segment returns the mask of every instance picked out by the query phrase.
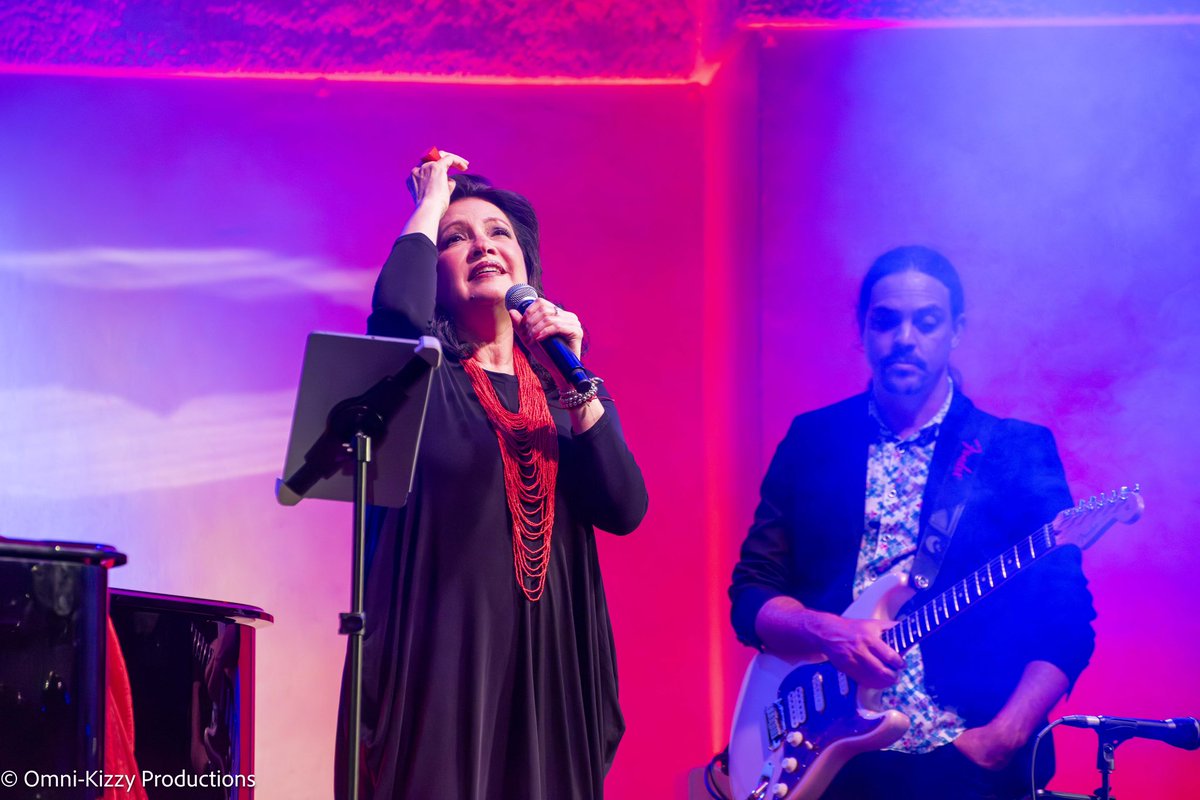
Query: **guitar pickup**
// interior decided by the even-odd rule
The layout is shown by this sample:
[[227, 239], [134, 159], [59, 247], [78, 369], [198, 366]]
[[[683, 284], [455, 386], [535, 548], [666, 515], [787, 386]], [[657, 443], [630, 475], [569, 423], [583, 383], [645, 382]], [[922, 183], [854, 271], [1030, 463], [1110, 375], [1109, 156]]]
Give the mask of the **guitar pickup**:
[[815, 672], [812, 677], [812, 686], [814, 707], [818, 713], [824, 713], [826, 706], [826, 701], [824, 685], [824, 676], [819, 672]]
[[807, 707], [805, 695], [802, 687], [798, 687], [787, 693], [788, 719], [790, 728], [796, 728], [803, 724], [807, 721]]
[[768, 749], [777, 749], [782, 742], [785, 736], [783, 713], [783, 706], [781, 702], [776, 701], [764, 709], [768, 745]]

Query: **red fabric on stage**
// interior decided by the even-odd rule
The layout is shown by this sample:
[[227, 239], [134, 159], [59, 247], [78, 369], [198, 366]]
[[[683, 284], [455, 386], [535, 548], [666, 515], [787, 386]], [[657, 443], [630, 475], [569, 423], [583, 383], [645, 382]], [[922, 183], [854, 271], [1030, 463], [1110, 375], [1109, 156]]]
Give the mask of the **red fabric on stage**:
[[134, 724], [131, 688], [127, 669], [112, 621], [107, 619], [107, 662], [104, 770], [107, 775], [133, 775], [133, 786], [129, 789], [105, 788], [104, 800], [147, 800], [147, 795], [141, 781], [134, 750]]

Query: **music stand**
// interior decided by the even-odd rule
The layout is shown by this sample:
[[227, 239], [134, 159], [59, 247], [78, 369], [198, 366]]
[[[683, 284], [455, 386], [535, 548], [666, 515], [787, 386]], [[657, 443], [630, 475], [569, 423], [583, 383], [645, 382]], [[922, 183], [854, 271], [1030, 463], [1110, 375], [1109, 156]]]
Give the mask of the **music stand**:
[[359, 800], [362, 683], [363, 605], [366, 542], [365, 519], [367, 504], [402, 507], [410, 491], [433, 373], [441, 364], [441, 344], [431, 336], [414, 340], [315, 332], [308, 339], [283, 474], [287, 477], [276, 481], [276, 499], [283, 505], [295, 505], [306, 496], [354, 503], [354, 534], [350, 612], [340, 614], [339, 634], [349, 636], [350, 695], [347, 752], [347, 800]]

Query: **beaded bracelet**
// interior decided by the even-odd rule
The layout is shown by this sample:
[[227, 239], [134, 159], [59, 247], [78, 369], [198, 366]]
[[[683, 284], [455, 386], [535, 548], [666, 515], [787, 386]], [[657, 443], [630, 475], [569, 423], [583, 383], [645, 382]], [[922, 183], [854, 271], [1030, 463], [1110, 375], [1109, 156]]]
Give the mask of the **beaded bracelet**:
[[598, 377], [589, 378], [590, 387], [586, 392], [580, 393], [573, 389], [568, 392], [560, 394], [559, 400], [563, 407], [567, 409], [573, 409], [584, 405], [589, 402], [597, 396], [598, 387], [604, 380]]

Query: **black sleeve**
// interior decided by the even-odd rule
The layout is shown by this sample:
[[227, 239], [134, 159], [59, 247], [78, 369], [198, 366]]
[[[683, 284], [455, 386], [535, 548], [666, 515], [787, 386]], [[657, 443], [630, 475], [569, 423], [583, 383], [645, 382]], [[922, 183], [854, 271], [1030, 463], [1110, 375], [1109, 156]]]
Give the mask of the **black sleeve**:
[[[1074, 546], [1067, 546], [1050, 553], [1030, 572], [1023, 603], [1026, 624], [1021, 627], [1019, 641], [1026, 661], [1042, 660], [1054, 664], [1066, 674], [1072, 687], [1093, 653], [1095, 637], [1091, 622], [1096, 617], [1082, 568], [1081, 550]], [[1019, 423], [1009, 423], [1016, 428], [1015, 435], [1027, 457], [1022, 459], [1019, 474], [1010, 475], [1014, 487], [1012, 501], [1032, 509], [1030, 531], [1054, 518], [1056, 514], [1071, 505], [1072, 501], [1052, 433], [1044, 427]]]
[[793, 421], [788, 433], [776, 450], [761, 487], [761, 498], [748, 534], [742, 545], [739, 560], [734, 569], [729, 595], [732, 602], [731, 621], [740, 642], [761, 649], [762, 643], [754, 629], [757, 615], [762, 606], [776, 596], [794, 594], [793, 587], [795, 580], [792, 574], [796, 464], [799, 447], [798, 421]]
[[422, 233], [404, 235], [396, 241], [376, 283], [372, 300], [372, 311], [368, 319], [368, 334], [398, 338], [415, 338], [428, 333], [433, 319], [436, 294], [436, 272], [437, 250], [432, 241]]
[[571, 494], [577, 499], [589, 522], [594, 526], [612, 533], [626, 535], [636, 529], [644, 517], [648, 507], [648, 496], [642, 474], [625, 441], [615, 403], [600, 390], [605, 413], [590, 429], [569, 439], [569, 453], [563, 454], [570, 460]]

